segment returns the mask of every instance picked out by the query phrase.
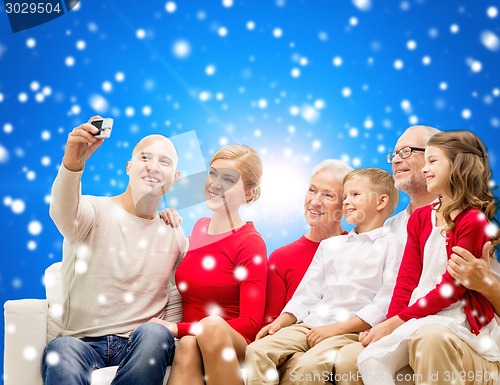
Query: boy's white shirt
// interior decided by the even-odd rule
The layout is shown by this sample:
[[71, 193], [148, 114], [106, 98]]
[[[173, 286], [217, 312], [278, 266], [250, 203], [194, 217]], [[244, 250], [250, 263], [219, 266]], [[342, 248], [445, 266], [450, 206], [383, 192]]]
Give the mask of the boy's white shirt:
[[403, 246], [398, 239], [386, 226], [365, 233], [357, 234], [353, 229], [348, 235], [332, 237], [321, 242], [312, 262], [292, 298], [283, 309], [282, 313], [292, 313], [297, 319], [297, 323], [302, 322], [312, 327], [344, 321], [352, 317], [357, 316], [372, 326], [385, 320], [403, 253]]

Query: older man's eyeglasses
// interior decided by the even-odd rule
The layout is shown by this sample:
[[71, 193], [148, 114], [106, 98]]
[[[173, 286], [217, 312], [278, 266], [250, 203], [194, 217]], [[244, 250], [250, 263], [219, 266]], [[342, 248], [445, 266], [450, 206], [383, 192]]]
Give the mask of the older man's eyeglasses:
[[402, 148], [391, 153], [387, 153], [386, 159], [388, 163], [392, 163], [393, 159], [397, 154], [402, 159], [408, 158], [412, 155], [413, 151], [417, 151], [424, 152], [425, 148], [407, 146]]

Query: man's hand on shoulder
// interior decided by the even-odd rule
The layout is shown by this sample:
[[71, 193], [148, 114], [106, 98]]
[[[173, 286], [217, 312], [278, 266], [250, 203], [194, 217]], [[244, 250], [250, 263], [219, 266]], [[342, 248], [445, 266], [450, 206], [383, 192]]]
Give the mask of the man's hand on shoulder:
[[99, 116], [93, 116], [88, 122], [74, 128], [70, 133], [65, 147], [65, 151], [63, 159], [63, 164], [69, 171], [79, 171], [83, 170], [85, 163], [93, 153], [102, 144], [104, 139], [98, 139], [93, 136], [99, 132], [99, 130], [91, 124], [92, 120], [103, 119]]

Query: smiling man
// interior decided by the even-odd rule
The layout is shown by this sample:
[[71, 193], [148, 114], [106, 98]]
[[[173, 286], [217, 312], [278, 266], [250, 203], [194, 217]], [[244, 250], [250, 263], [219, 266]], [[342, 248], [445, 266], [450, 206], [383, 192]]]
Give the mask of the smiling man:
[[176, 150], [169, 139], [161, 135], [151, 135], [144, 138], [135, 146], [132, 157], [126, 166], [129, 182], [125, 193], [112, 197], [81, 196], [81, 178], [86, 161], [104, 142], [94, 137], [98, 130], [89, 122], [100, 117], [95, 117], [77, 127], [69, 134], [62, 163], [52, 189], [51, 216], [64, 238], [63, 248], [62, 275], [64, 305], [62, 335], [49, 343], [43, 355], [42, 374], [45, 385], [62, 384], [91, 384], [92, 370], [109, 366], [120, 365], [112, 384], [161, 385], [165, 374], [166, 366], [171, 364], [175, 347], [173, 337], [166, 327], [149, 321], [154, 318], [163, 318], [169, 295], [169, 276], [186, 251], [187, 242], [181, 229], [167, 227], [157, 213], [157, 207], [163, 196], [178, 178]]
[[[500, 366], [491, 363], [481, 357], [468, 345], [447, 328], [440, 326], [430, 325], [421, 329], [411, 338], [409, 347], [410, 365], [415, 373], [416, 385], [420, 384], [419, 379], [435, 378], [434, 384], [443, 385], [448, 384], [452, 379], [458, 377], [459, 384], [474, 384], [476, 379], [480, 381], [479, 374], [489, 384], [500, 378]], [[396, 188], [406, 193], [410, 198], [410, 202], [406, 209], [387, 220], [385, 224], [406, 243], [407, 235], [406, 229], [409, 217], [415, 209], [429, 204], [438, 198], [436, 194], [430, 193], [427, 189], [426, 179], [421, 171], [425, 164], [424, 155], [424, 150], [428, 141], [432, 136], [440, 131], [432, 127], [426, 126], [412, 126], [405, 131], [397, 142], [394, 151], [387, 156], [387, 161], [392, 164], [392, 168]], [[500, 278], [498, 261], [488, 258], [486, 246], [482, 258], [476, 258], [466, 250], [459, 248], [453, 249], [456, 254], [452, 254], [448, 269], [453, 277], [465, 286], [481, 293], [493, 306], [497, 315], [500, 311], [500, 301], [498, 295], [499, 280]], [[459, 373], [473, 373], [465, 380]]]
[[425, 164], [424, 155], [425, 147], [427, 142], [432, 136], [440, 131], [434, 127], [418, 125], [408, 128], [402, 135], [397, 142], [394, 151], [387, 155], [387, 161], [392, 164], [392, 170], [395, 181], [395, 187], [399, 190], [404, 192], [410, 197], [410, 203], [405, 210], [388, 219], [385, 224], [406, 243], [406, 228], [408, 220], [411, 214], [415, 209], [429, 204], [438, 197], [437, 195], [427, 191], [426, 181], [421, 171]]

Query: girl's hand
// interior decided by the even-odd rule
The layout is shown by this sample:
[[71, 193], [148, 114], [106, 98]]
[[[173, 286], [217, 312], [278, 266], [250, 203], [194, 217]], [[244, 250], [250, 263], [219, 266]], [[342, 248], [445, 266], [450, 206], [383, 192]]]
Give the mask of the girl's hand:
[[182, 222], [183, 219], [179, 216], [178, 212], [173, 208], [169, 209], [170, 208], [166, 208], [160, 212], [160, 216], [166, 224], [172, 227], [173, 228], [179, 227]]
[[376, 341], [391, 333], [398, 327], [405, 322], [398, 317], [399, 316], [395, 316], [375, 326], [366, 332], [361, 332], [359, 336], [359, 340], [363, 346], [367, 346], [371, 343]]

